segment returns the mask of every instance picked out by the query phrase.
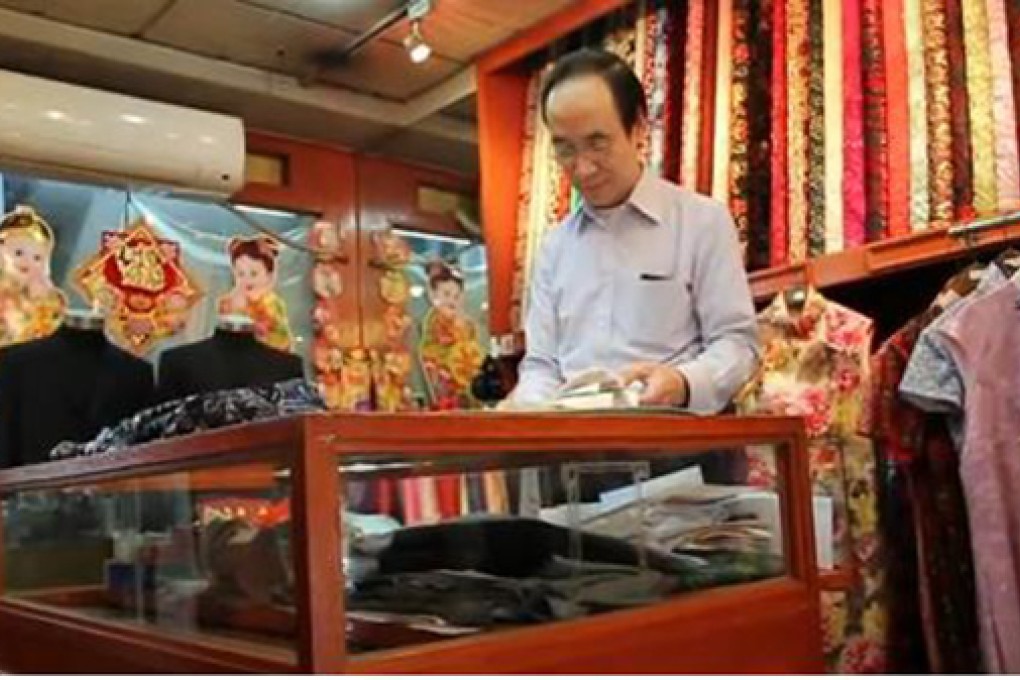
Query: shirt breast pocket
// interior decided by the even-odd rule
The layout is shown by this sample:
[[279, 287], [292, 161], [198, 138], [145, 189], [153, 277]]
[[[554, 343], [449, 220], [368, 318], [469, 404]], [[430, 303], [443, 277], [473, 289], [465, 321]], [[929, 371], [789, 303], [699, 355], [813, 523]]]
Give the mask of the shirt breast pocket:
[[690, 283], [680, 277], [643, 274], [619, 282], [620, 296], [616, 307], [620, 332], [640, 347], [656, 354], [684, 343], [689, 320], [693, 318]]

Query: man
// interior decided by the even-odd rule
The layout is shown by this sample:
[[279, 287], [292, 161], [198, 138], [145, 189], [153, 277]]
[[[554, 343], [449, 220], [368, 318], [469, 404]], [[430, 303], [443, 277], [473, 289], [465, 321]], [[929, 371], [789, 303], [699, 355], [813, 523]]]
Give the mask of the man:
[[525, 331], [527, 348], [513, 402], [520, 406], [549, 399], [564, 382], [586, 370], [598, 367], [620, 372], [626, 383], [643, 382], [642, 404], [681, 406], [698, 413], [717, 413], [725, 408], [756, 367], [758, 348], [755, 314], [733, 222], [723, 205], [654, 176], [643, 168], [639, 146], [646, 129], [647, 108], [641, 83], [623, 60], [609, 53], [583, 49], [561, 59], [550, 72], [541, 90], [541, 112], [552, 138], [556, 159], [583, 197], [583, 205], [547, 236], [535, 264]]

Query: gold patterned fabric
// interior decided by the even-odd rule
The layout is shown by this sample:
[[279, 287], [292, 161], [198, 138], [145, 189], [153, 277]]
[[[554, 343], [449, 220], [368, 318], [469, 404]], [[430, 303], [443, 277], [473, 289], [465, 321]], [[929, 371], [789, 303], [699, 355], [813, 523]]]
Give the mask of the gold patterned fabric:
[[750, 0], [733, 0], [732, 13], [732, 76], [731, 113], [729, 122], [730, 154], [728, 159], [729, 169], [729, 207], [733, 218], [745, 263], [748, 259], [749, 217], [748, 187], [749, 171], [749, 124], [748, 97], [750, 70], [749, 22]]
[[826, 196], [825, 177], [826, 173], [825, 96], [823, 0], [810, 0], [808, 31], [809, 36], [810, 66], [808, 93], [808, 136], [808, 184], [807, 188], [808, 204], [808, 255], [814, 257], [825, 254], [826, 229]]
[[995, 147], [998, 210], [1002, 213], [1020, 210], [1020, 159], [1018, 159], [1017, 118], [1013, 89], [1013, 68], [1020, 68], [1020, 64], [1011, 64], [1009, 47], [1008, 20], [1004, 0], [987, 0], [992, 75], [993, 81], [993, 116], [995, 123]]
[[947, 24], [945, 5], [942, 0], [923, 0], [925, 66], [928, 106], [927, 110], [929, 145], [930, 224], [935, 228], [948, 226], [953, 221], [953, 150]]
[[788, 177], [789, 258], [791, 262], [802, 262], [808, 255], [807, 187], [808, 175], [808, 147], [807, 124], [809, 115], [808, 106], [808, 90], [810, 75], [810, 49], [808, 36], [809, 0], [790, 0], [787, 9], [787, 93], [788, 97], [787, 116]]
[[927, 105], [925, 79], [925, 55], [921, 6], [922, 0], [904, 0], [904, 12], [907, 66], [907, 84], [909, 115], [910, 177], [910, 229], [915, 232], [927, 229], [929, 220], [928, 161], [928, 138]]
[[998, 208], [998, 193], [995, 152], [995, 123], [992, 108], [993, 90], [987, 5], [981, 0], [971, 0], [962, 2], [970, 117], [971, 141], [974, 175], [974, 209], [980, 217], [995, 214]]

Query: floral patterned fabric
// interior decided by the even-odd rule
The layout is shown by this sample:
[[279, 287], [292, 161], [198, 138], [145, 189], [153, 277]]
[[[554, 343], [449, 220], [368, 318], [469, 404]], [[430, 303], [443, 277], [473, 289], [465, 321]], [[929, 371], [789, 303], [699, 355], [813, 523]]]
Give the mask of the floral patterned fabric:
[[681, 184], [691, 190], [696, 189], [698, 174], [698, 152], [700, 139], [702, 110], [701, 106], [702, 74], [704, 31], [704, 0], [690, 0], [688, 8], [683, 79], [682, 151], [681, 156]]
[[749, 5], [749, 33], [750, 59], [748, 98], [749, 124], [748, 181], [748, 207], [749, 229], [748, 264], [751, 270], [770, 266], [770, 218], [773, 169], [771, 164], [772, 152], [771, 134], [772, 121], [769, 115], [772, 105], [770, 82], [773, 70], [773, 4], [782, 4], [783, 0], [756, 0]]
[[[784, 295], [779, 295], [759, 317], [762, 340], [762, 363], [759, 373], [740, 394], [738, 402], [741, 412], [805, 417], [811, 473], [816, 493], [831, 496], [835, 505], [834, 534], [840, 562], [852, 558], [856, 566], [855, 581], [849, 591], [823, 594], [823, 621], [826, 659], [830, 670], [841, 673], [880, 672], [884, 669], [885, 613], [883, 599], [883, 573], [878, 528], [874, 460], [870, 441], [859, 434], [869, 385], [869, 352], [873, 330], [872, 321], [809, 290], [799, 313], [790, 308]], [[776, 480], [771, 460], [750, 456], [750, 483], [771, 484]]]
[[993, 115], [995, 123], [995, 147], [998, 211], [1003, 213], [1020, 210], [1020, 161], [1018, 157], [1017, 118], [1013, 89], [1013, 67], [1010, 61], [1007, 15], [1004, 0], [987, 0], [991, 67], [993, 82]]
[[808, 30], [810, 8], [808, 0], [790, 0], [787, 6], [787, 87], [788, 105], [787, 112], [788, 186], [789, 260], [793, 263], [802, 262], [808, 255], [808, 193], [809, 141], [807, 133], [809, 114], [809, 85], [811, 74], [810, 46]]
[[750, 59], [749, 24], [750, 0], [733, 0], [732, 11], [732, 75], [730, 93], [731, 110], [729, 124], [730, 145], [728, 162], [729, 170], [729, 205], [746, 265], [748, 258], [749, 206], [749, 130], [748, 91], [750, 84]]
[[825, 252], [830, 253], [840, 252], [844, 249], [845, 235], [844, 203], [846, 195], [844, 188], [844, 145], [846, 138], [844, 127], [844, 115], [845, 103], [843, 61], [843, 43], [845, 27], [843, 23], [843, 0], [822, 0], [822, 47], [823, 57], [824, 139], [825, 247]]

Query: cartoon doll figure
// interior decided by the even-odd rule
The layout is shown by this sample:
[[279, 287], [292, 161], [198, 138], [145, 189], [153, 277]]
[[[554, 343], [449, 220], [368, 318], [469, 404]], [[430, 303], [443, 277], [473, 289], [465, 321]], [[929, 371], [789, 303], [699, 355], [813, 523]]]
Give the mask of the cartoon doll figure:
[[476, 326], [464, 311], [464, 283], [461, 273], [444, 262], [436, 261], [427, 266], [429, 296], [432, 306], [424, 318], [422, 328], [421, 357], [436, 405], [441, 410], [471, 407], [475, 403], [470, 394], [471, 382], [478, 372], [484, 357], [479, 346]]
[[0, 347], [45, 337], [55, 332], [62, 322], [67, 308], [67, 300], [64, 294], [52, 281], [50, 267], [55, 241], [54, 232], [44, 219], [29, 206], [19, 206], [13, 211], [5, 215], [0, 223]]
[[227, 244], [234, 277], [234, 289], [219, 300], [218, 310], [221, 315], [230, 314], [246, 315], [254, 321], [257, 338], [266, 345], [282, 351], [291, 351], [292, 337], [285, 303], [275, 289], [277, 281], [277, 262], [280, 245], [269, 237], [256, 237], [248, 239], [234, 238]]

